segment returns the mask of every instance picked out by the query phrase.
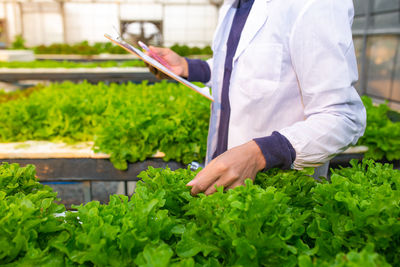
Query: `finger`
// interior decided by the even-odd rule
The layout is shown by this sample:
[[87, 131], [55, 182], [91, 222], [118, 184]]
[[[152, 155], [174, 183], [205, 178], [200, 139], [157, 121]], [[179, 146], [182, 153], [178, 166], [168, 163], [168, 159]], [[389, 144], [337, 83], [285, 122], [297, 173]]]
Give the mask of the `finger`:
[[[212, 184], [217, 180], [219, 176], [212, 173], [212, 165], [211, 163], [207, 166], [196, 175], [194, 179], [187, 184], [187, 186], [192, 186], [191, 193], [192, 195], [196, 195], [201, 192], [203, 192]], [[208, 170], [211, 169], [211, 172]]]
[[234, 189], [235, 188], [239, 186], [243, 186], [244, 184], [244, 182], [240, 180], [238, 180], [236, 181], [226, 188], [226, 190]]
[[191, 186], [195, 185], [197, 181], [201, 179], [201, 177], [206, 176], [208, 176], [208, 173], [214, 169], [214, 164], [215, 166], [216, 159], [213, 159], [206, 167], [199, 171], [195, 177], [188, 183], [187, 182], [187, 186]]
[[236, 180], [238, 178], [230, 175], [224, 175], [208, 188], [204, 193], [207, 195], [209, 195], [214, 193], [217, 191], [217, 187], [224, 186], [224, 188], [226, 188], [233, 184]]
[[157, 75], [158, 71], [156, 68], [150, 65], [148, 65], [148, 68], [151, 73], [155, 75]]
[[157, 75], [156, 76], [157, 78], [161, 80], [161, 79], [165, 79], [167, 77], [162, 71], [158, 71]]
[[191, 187], [192, 185], [191, 193], [192, 195], [196, 195], [199, 193], [203, 192], [209, 188], [219, 177], [220, 176], [212, 175], [204, 176], [206, 175], [202, 175], [198, 177], [196, 175], [196, 177], [190, 185]]
[[149, 67], [151, 73], [158, 79], [161, 80], [165, 78], [165, 74], [161, 71], [156, 68], [152, 67], [151, 66], [151, 70]]
[[202, 177], [206, 171], [206, 169], [210, 168], [210, 166], [213, 162], [212, 160], [206, 167], [201, 170], [196, 174], [195, 178], [194, 178], [189, 182], [185, 185], [187, 186], [191, 186], [195, 185], [196, 181], [200, 178], [198, 177]]
[[203, 169], [203, 170], [198, 173], [194, 179], [187, 184], [188, 186], [192, 186], [192, 190], [191, 191], [192, 195], [195, 195], [206, 190], [218, 179], [222, 176], [222, 175], [227, 169], [214, 161], [213, 161], [208, 165]]
[[166, 56], [164, 55], [168, 54], [168, 50], [167, 48], [163, 48], [151, 46], [149, 46], [149, 49], [154, 52], [160, 56]]

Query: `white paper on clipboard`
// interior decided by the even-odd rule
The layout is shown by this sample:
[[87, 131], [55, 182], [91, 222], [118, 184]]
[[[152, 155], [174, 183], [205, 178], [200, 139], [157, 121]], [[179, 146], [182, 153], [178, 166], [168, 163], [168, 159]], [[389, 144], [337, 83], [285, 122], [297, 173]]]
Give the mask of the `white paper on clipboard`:
[[209, 99], [213, 101], [215, 100], [210, 93], [210, 88], [206, 87], [201, 88], [181, 77], [175, 74], [166, 67], [160, 63], [156, 60], [142, 52], [141, 50], [134, 47], [128, 43], [122, 40], [118, 40], [117, 38], [114, 38], [107, 34], [103, 35], [111, 41], [116, 44], [120, 46], [129, 52], [138, 56], [144, 61], [149, 64], [156, 68], [177, 81], [183, 84], [199, 93]]

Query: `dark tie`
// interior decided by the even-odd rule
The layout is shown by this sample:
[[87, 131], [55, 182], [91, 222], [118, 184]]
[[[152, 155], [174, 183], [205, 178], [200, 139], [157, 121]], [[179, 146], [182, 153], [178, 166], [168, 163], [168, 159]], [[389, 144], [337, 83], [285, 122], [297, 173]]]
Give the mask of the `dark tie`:
[[239, 42], [240, 36], [246, 21], [252, 5], [255, 0], [240, 0], [233, 20], [230, 32], [227, 43], [227, 53], [225, 61], [223, 82], [221, 98], [221, 107], [220, 122], [218, 130], [217, 142], [217, 146], [215, 151], [212, 158], [214, 158], [223, 153], [227, 150], [228, 136], [228, 132], [230, 116], [229, 89], [232, 70], [232, 62]]

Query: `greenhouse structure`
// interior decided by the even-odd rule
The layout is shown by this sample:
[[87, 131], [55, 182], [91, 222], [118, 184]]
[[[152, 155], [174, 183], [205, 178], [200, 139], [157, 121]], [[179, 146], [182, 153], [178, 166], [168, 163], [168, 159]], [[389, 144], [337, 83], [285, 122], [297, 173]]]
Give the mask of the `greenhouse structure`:
[[[83, 41], [96, 42], [105, 42], [104, 33], [113, 34], [117, 33], [132, 41], [139, 39], [145, 40], [152, 44], [167, 46], [178, 44], [202, 47], [210, 45], [216, 25], [219, 6], [223, 4], [221, 0], [93, 0], [65, 0], [61, 1], [41, 0], [3, 0], [0, 4], [0, 46], [9, 46], [18, 34], [24, 38], [28, 47], [40, 45], [49, 45], [53, 43], [75, 43]], [[391, 0], [354, 0], [355, 10], [355, 16], [353, 26], [354, 41], [359, 65], [359, 81], [356, 87], [360, 93], [371, 95], [377, 101], [389, 100], [391, 107], [399, 109], [400, 96], [399, 81], [400, 72], [398, 64], [399, 54], [400, 2]]]
[[83, 41], [96, 42], [104, 42], [104, 33], [113, 34], [117, 31], [129, 39], [129, 37], [141, 38], [151, 43], [161, 45], [170, 46], [176, 43], [202, 47], [209, 45], [217, 22], [218, 8], [222, 1], [216, 0], [110, 0], [66, 0], [61, 1], [25, 0], [3, 0], [0, 4], [0, 11], [1, 43], [11, 43], [16, 35], [22, 35], [26, 42], [27, 46], [48, 45], [54, 43], [74, 43]]
[[386, 0], [355, 0], [355, 16], [353, 26], [353, 37], [358, 58], [359, 72], [359, 80], [357, 88], [361, 94], [366, 94], [371, 96], [378, 101], [390, 101], [391, 107], [400, 110], [400, 5], [400, 1]]

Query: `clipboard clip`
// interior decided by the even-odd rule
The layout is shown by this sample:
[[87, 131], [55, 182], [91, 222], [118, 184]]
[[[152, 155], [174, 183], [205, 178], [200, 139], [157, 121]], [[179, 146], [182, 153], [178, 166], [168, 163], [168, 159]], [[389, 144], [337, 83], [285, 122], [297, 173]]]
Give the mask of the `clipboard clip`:
[[115, 25], [112, 25], [114, 32], [115, 30], [116, 35], [115, 39], [117, 39], [119, 41], [124, 41], [122, 37], [122, 36], [121, 32], [117, 29]]

